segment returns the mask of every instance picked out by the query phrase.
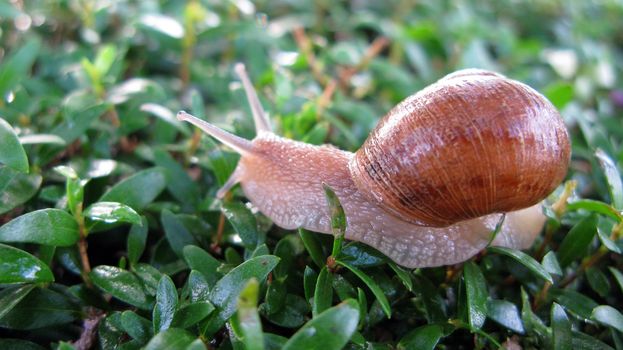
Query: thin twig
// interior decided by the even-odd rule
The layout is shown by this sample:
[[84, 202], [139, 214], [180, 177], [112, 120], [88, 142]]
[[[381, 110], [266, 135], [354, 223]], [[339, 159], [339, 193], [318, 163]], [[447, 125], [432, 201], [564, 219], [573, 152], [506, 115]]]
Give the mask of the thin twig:
[[92, 288], [93, 286], [89, 276], [91, 268], [88, 256], [88, 244], [87, 239], [88, 231], [87, 231], [84, 218], [82, 214], [82, 203], [79, 203], [76, 208], [76, 211], [74, 215], [79, 227], [79, 240], [77, 244], [81, 261], [82, 268], [81, 275], [87, 287]]
[[92, 348], [96, 340], [97, 336], [98, 325], [101, 320], [105, 315], [101, 311], [94, 309], [90, 309], [87, 313], [87, 318], [83, 320], [83, 329], [81, 333], [80, 338], [73, 343], [74, 348], [78, 350], [87, 350]]
[[298, 27], [293, 30], [293, 35], [297, 45], [306, 59], [311, 69], [315, 79], [323, 86], [328, 84], [329, 78], [324, 75], [322, 67], [319, 65], [313, 52], [313, 47], [311, 41], [307, 35], [302, 27]]

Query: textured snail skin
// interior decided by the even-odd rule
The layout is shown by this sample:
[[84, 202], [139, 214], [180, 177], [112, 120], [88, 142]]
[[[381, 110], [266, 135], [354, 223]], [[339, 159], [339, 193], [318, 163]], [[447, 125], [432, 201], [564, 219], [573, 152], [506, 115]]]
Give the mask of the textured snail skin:
[[[335, 192], [343, 207], [347, 221], [346, 238], [367, 244], [377, 249], [399, 264], [406, 267], [427, 267], [454, 264], [467, 260], [486, 246], [502, 214], [494, 214], [475, 219], [464, 221], [442, 228], [420, 226], [403, 220], [386, 212], [378, 203], [369, 200], [355, 185], [349, 174], [348, 164], [355, 154], [329, 146], [315, 146], [279, 137], [273, 134], [264, 133], [252, 141], [256, 154], [242, 157], [236, 172], [245, 195], [258, 209], [278, 226], [288, 229], [304, 228], [316, 232], [331, 233], [330, 218], [322, 183], [328, 184]], [[539, 204], [525, 209], [507, 213], [504, 224], [492, 244], [520, 249], [528, 248], [543, 226], [545, 219]]]
[[465, 70], [453, 73], [402, 102], [383, 118], [357, 153], [346, 152], [329, 145], [317, 146], [282, 138], [274, 134], [242, 67], [235, 68], [241, 77], [251, 104], [258, 133], [252, 141], [239, 138], [183, 112], [178, 113], [178, 119], [192, 122], [242, 155], [237, 168], [217, 195], [221, 196], [238, 182], [251, 203], [278, 226], [288, 229], [302, 228], [321, 233], [330, 233], [330, 215], [323, 188], [323, 182], [334, 190], [344, 209], [347, 222], [345, 238], [369, 244], [399, 264], [410, 268], [448, 265], [465, 261], [487, 246], [503, 212], [507, 215], [492, 244], [519, 249], [529, 248], [545, 223], [540, 202], [562, 181], [568, 165], [570, 153], [568, 136], [558, 112], [543, 96], [527, 86], [494, 73], [477, 70]]

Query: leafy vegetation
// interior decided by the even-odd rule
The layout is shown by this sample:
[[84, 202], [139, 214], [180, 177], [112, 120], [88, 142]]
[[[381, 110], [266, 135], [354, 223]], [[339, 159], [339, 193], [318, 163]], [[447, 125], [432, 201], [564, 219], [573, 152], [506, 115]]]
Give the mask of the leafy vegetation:
[[[0, 3], [0, 349], [305, 349], [371, 349], [496, 348], [623, 349], [623, 258], [623, 187], [621, 182], [623, 93], [622, 72], [623, 5], [614, 1], [395, 1], [315, 2], [230, 0], [146, 1], [11, 1]], [[173, 116], [180, 109], [188, 110], [244, 137], [253, 138], [252, 117], [232, 68], [236, 62], [244, 62], [279, 133], [311, 144], [330, 143], [343, 149], [356, 150], [381, 116], [397, 102], [453, 70], [470, 66], [492, 69], [529, 84], [545, 94], [561, 111], [572, 137], [573, 157], [567, 180], [545, 203], [549, 219], [543, 234], [527, 252], [491, 247], [466, 263], [454, 266], [409, 270], [399, 267], [371, 248], [343, 240], [343, 213], [330, 188], [326, 188], [336, 236], [282, 230], [248, 207], [239, 188], [220, 201], [214, 195], [234, 168], [238, 157]]]

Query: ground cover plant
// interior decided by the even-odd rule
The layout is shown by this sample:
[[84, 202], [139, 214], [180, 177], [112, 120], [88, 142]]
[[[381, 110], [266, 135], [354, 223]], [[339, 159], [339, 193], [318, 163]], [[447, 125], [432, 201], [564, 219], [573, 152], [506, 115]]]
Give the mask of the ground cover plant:
[[[623, 349], [622, 272], [623, 188], [621, 181], [623, 92], [622, 81], [623, 5], [613, 1], [352, 1], [167, 1], [14, 0], [0, 3], [0, 349], [434, 349], [541, 349]], [[280, 229], [250, 207], [238, 187], [222, 201], [214, 196], [236, 165], [238, 156], [174, 117], [177, 110], [186, 110], [246, 138], [253, 138], [253, 121], [233, 66], [243, 61], [279, 134], [314, 144], [329, 143], [346, 150], [357, 150], [379, 118], [400, 100], [454, 70], [467, 67], [487, 68], [524, 82], [545, 94], [562, 113], [572, 138], [572, 162], [565, 182], [546, 201], [547, 226], [532, 248], [526, 251], [490, 247], [463, 264], [438, 268], [404, 269], [365, 245], [341, 240], [343, 217], [329, 187], [326, 195], [333, 208], [336, 236]]]

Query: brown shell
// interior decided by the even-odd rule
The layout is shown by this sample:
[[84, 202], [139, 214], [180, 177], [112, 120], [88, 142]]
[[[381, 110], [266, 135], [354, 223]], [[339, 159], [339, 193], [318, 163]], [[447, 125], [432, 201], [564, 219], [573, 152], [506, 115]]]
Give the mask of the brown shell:
[[384, 117], [349, 163], [349, 169], [358, 189], [392, 213], [407, 221], [421, 225], [441, 227], [488, 214], [512, 211], [533, 205], [544, 199], [564, 179], [570, 158], [570, 142], [563, 121], [554, 106], [543, 96], [528, 86], [495, 73], [479, 70], [464, 70], [449, 75], [400, 103]]

